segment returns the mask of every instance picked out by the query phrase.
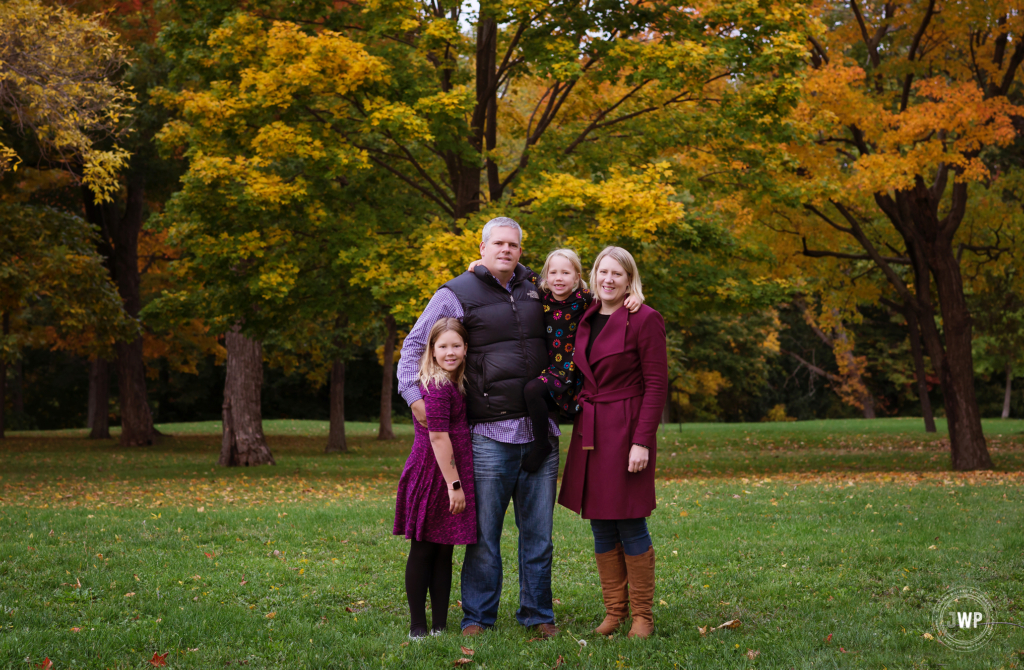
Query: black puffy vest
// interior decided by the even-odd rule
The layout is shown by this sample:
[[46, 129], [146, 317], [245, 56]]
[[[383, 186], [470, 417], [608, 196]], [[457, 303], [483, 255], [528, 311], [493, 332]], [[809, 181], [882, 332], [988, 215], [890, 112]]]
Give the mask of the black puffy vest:
[[525, 383], [542, 373], [548, 364], [543, 307], [539, 299], [539, 288], [529, 280], [530, 271], [519, 264], [512, 281], [512, 291], [508, 291], [481, 265], [472, 273], [466, 272], [443, 285], [456, 295], [464, 311], [463, 323], [468, 332], [468, 351], [465, 376], [467, 416], [470, 423], [484, 423], [528, 416], [523, 394]]

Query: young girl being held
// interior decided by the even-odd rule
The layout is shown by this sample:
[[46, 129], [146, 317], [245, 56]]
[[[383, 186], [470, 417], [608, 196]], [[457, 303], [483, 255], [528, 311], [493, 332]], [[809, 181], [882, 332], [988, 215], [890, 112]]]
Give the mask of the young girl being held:
[[431, 633], [437, 635], [446, 628], [452, 577], [452, 560], [454, 545], [476, 543], [477, 537], [471, 438], [467, 421], [463, 386], [467, 333], [461, 322], [453, 318], [442, 318], [432, 327], [419, 369], [420, 390], [426, 406], [427, 428], [415, 421], [415, 439], [398, 485], [394, 528], [393, 533], [411, 540], [406, 570], [405, 581], [410, 614], [410, 638], [427, 636], [425, 601], [429, 590], [432, 609]]
[[[582, 278], [582, 266], [578, 256], [572, 249], [558, 249], [549, 253], [540, 274], [539, 287], [542, 291], [548, 347], [549, 367], [540, 375], [526, 384], [524, 394], [534, 434], [533, 445], [523, 461], [522, 468], [528, 472], [536, 472], [548, 457], [552, 449], [548, 436], [548, 412], [556, 412], [571, 418], [579, 409], [576, 400], [581, 380], [573, 363], [576, 329], [583, 314], [593, 301], [593, 295]], [[632, 313], [638, 310], [643, 302], [629, 295], [623, 305]]]

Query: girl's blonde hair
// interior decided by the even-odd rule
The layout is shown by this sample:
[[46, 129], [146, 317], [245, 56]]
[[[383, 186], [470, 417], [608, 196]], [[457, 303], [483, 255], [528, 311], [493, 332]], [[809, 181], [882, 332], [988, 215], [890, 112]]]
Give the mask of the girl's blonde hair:
[[597, 286], [597, 271], [604, 257], [610, 257], [620, 264], [628, 275], [629, 283], [627, 290], [627, 295], [631, 295], [643, 303], [644, 299], [642, 288], [642, 284], [638, 268], [632, 255], [625, 248], [610, 246], [600, 252], [595, 260], [590, 273], [590, 281], [592, 286]]
[[445, 384], [452, 383], [464, 394], [465, 358], [456, 370], [448, 372], [438, 365], [434, 357], [434, 347], [440, 336], [446, 332], [455, 331], [467, 344], [468, 334], [462, 322], [455, 318], [440, 318], [433, 326], [430, 331], [427, 345], [420, 360], [418, 380], [424, 387], [429, 387], [431, 381], [436, 388]]
[[581, 288], [587, 288], [587, 284], [583, 279], [583, 273], [581, 261], [578, 255], [571, 249], [564, 248], [552, 251], [547, 256], [541, 271], [538, 285], [541, 290], [551, 292], [547, 284], [546, 278], [552, 259], [557, 256], [564, 258], [570, 262], [574, 269], [577, 275], [577, 281], [572, 290], [575, 291]]

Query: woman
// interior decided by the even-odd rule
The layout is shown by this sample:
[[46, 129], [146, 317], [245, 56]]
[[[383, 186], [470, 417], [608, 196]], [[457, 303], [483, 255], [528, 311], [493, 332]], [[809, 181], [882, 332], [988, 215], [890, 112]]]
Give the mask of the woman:
[[581, 319], [573, 361], [585, 379], [578, 400], [581, 409], [575, 421], [558, 502], [590, 520], [595, 541], [595, 554], [607, 615], [595, 632], [607, 636], [616, 631], [628, 615], [631, 603], [633, 617], [629, 637], [648, 637], [653, 631], [654, 551], [645, 520], [656, 506], [654, 483], [657, 431], [667, 393], [667, 353], [664, 320], [658, 312], [645, 305], [632, 315], [622, 306], [628, 294], [643, 300], [641, 280], [634, 259], [627, 250], [609, 246], [598, 255], [589, 277], [596, 299]]

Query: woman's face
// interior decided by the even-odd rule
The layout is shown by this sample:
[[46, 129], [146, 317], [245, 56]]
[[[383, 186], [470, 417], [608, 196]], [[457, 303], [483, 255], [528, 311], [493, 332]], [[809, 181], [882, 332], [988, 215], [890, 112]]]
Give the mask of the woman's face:
[[545, 279], [547, 285], [555, 299], [563, 301], [574, 289], [579, 277], [572, 263], [566, 258], [562, 256], [555, 256], [548, 262], [548, 270]]
[[466, 355], [467, 347], [461, 336], [456, 331], [446, 331], [439, 336], [435, 342], [433, 353], [436, 362], [441, 368], [447, 372], [452, 372], [458, 369], [462, 363]]
[[630, 279], [626, 271], [619, 262], [610, 256], [605, 256], [601, 261], [596, 274], [597, 280], [597, 286], [593, 287], [596, 291], [598, 298], [606, 305], [616, 305], [625, 300], [628, 290]]

